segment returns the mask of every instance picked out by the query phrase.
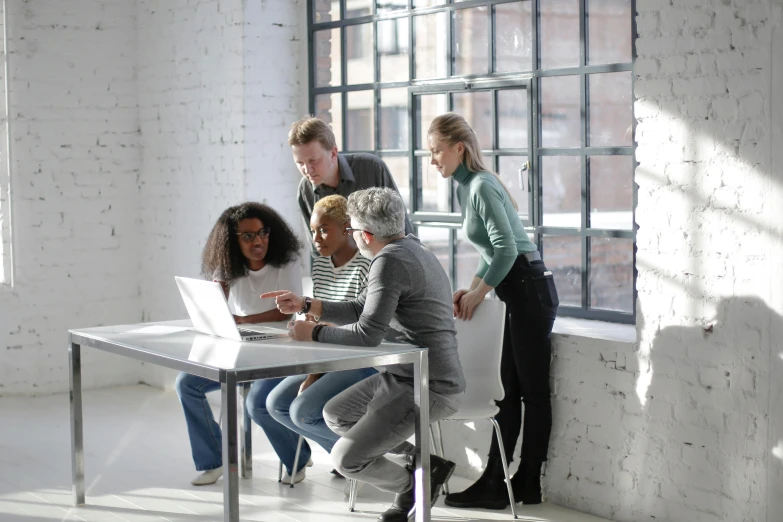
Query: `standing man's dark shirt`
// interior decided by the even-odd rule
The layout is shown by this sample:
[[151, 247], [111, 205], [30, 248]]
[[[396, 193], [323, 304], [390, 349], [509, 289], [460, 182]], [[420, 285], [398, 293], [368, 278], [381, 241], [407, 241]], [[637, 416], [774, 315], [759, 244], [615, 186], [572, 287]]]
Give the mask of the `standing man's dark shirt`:
[[[306, 177], [300, 180], [298, 192], [298, 202], [305, 222], [309, 224], [315, 202], [324, 197], [334, 194], [338, 194], [347, 198], [350, 194], [356, 191], [374, 187], [387, 187], [399, 192], [388, 168], [382, 160], [374, 155], [363, 153], [348, 154], [338, 153], [339, 179], [338, 186], [334, 188], [323, 184], [315, 186]], [[405, 223], [405, 234], [414, 233], [408, 216], [406, 214]]]

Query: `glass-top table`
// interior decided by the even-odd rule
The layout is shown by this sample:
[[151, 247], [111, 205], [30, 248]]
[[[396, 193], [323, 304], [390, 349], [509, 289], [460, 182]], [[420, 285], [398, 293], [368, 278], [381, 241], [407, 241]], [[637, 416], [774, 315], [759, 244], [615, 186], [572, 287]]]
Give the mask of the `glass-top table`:
[[357, 347], [311, 342], [300, 342], [287, 338], [242, 342], [200, 334], [192, 330], [190, 321], [186, 320], [101, 327], [69, 330], [69, 341], [72, 475], [74, 505], [85, 504], [83, 429], [81, 386], [81, 347], [88, 347], [214, 380], [221, 384], [221, 425], [223, 432], [224, 522], [239, 522], [238, 490], [241, 458], [241, 474], [244, 479], [252, 477], [252, 446], [249, 415], [245, 412], [241, 437], [238, 427], [238, 387], [242, 397], [246, 396], [250, 382], [259, 379], [409, 363], [414, 365], [414, 399], [419, 413], [415, 430], [416, 462], [415, 478], [416, 498], [416, 522], [430, 521], [429, 440], [428, 434], [429, 410], [420, 406], [428, 403], [428, 366], [427, 349], [406, 344], [383, 343], [377, 347]]

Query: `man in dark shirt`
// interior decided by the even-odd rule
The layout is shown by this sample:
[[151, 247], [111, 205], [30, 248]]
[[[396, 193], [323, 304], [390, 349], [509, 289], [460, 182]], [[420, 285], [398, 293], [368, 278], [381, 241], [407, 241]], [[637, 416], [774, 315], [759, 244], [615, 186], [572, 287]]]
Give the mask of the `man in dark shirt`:
[[[298, 201], [302, 215], [308, 227], [315, 202], [328, 195], [337, 194], [347, 197], [355, 191], [375, 187], [387, 187], [399, 192], [387, 166], [378, 156], [362, 153], [344, 154], [338, 152], [334, 135], [328, 124], [320, 119], [311, 117], [299, 120], [292, 125], [289, 131], [288, 142], [291, 147], [294, 160], [303, 178], [300, 182], [298, 190]], [[405, 220], [405, 234], [414, 232], [407, 214]]]

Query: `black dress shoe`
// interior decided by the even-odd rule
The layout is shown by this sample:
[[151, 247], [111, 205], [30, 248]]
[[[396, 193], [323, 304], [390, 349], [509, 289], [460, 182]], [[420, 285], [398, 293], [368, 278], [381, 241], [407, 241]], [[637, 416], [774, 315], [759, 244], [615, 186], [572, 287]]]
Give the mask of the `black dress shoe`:
[[382, 522], [407, 522], [411, 511], [415, 504], [414, 493], [415, 488], [413, 488], [407, 492], [396, 494], [393, 504], [388, 510], [380, 515], [378, 520]]
[[459, 508], [480, 508], [498, 510], [504, 509], [510, 504], [502, 464], [500, 457], [490, 457], [482, 476], [472, 485], [462, 492], [447, 495], [444, 502], [447, 506]]
[[[406, 492], [397, 494], [390, 509], [380, 515], [378, 520], [382, 522], [407, 522], [415, 505], [415, 487]], [[431, 468], [430, 476], [431, 488], [431, 501], [433, 505], [436, 502], [440, 493], [440, 488], [446, 483], [456, 467], [455, 463], [432, 454], [430, 458]]]

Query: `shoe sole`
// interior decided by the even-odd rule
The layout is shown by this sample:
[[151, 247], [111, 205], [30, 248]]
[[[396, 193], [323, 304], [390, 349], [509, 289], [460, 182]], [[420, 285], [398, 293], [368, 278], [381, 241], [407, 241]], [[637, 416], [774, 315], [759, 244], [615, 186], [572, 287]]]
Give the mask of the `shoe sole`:
[[495, 510], [502, 510], [506, 508], [510, 505], [508, 499], [503, 502], [497, 502], [495, 503], [484, 501], [465, 503], [456, 502], [450, 501], [447, 496], [444, 501], [445, 505], [450, 507], [459, 508], [477, 508]]

